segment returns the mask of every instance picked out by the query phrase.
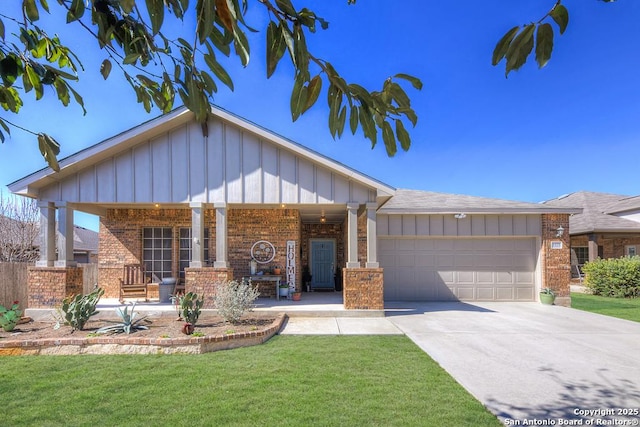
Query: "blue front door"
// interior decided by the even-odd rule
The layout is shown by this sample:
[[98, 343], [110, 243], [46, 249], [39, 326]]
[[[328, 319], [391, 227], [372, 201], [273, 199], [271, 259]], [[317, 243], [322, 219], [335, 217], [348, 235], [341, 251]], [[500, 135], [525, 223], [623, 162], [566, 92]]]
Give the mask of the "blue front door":
[[334, 289], [335, 245], [335, 241], [331, 240], [311, 240], [311, 272], [312, 276], [311, 287], [313, 289]]

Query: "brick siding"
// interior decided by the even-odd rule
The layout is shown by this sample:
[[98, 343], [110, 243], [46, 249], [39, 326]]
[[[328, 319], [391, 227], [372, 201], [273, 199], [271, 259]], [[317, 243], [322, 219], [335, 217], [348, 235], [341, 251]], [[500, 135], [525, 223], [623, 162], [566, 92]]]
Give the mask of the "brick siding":
[[[570, 306], [570, 282], [571, 278], [570, 263], [569, 214], [542, 214], [542, 287], [552, 289], [556, 295], [556, 304]], [[562, 242], [562, 249], [551, 249], [552, 242]], [[564, 230], [564, 234], [560, 237], [556, 237], [557, 229], [561, 226]]]
[[28, 308], [47, 308], [60, 306], [65, 298], [74, 295], [83, 293], [83, 272], [82, 268], [76, 267], [58, 268], [38, 267], [29, 267], [28, 272]]
[[344, 288], [343, 292], [345, 309], [384, 310], [383, 273], [383, 268], [351, 268], [349, 269], [343, 269], [343, 284]]

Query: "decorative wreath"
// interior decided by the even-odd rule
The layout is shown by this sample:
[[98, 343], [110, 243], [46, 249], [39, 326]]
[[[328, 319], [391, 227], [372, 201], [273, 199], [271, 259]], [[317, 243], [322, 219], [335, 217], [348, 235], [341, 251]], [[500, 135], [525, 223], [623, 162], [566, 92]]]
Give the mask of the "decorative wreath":
[[257, 262], [261, 264], [265, 264], [270, 262], [274, 259], [275, 255], [275, 248], [273, 244], [268, 241], [264, 240], [256, 241], [251, 248], [251, 255], [253, 259]]

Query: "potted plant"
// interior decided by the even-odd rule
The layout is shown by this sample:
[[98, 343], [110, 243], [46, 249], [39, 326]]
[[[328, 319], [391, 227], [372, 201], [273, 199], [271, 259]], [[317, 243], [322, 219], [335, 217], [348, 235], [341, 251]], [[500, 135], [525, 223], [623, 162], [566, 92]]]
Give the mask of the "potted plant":
[[308, 265], [304, 265], [302, 271], [302, 282], [306, 287], [307, 292], [309, 292], [310, 285], [312, 278], [309, 267]]
[[0, 305], [0, 325], [4, 331], [9, 332], [13, 331], [13, 330], [20, 320], [21, 318], [22, 312], [19, 308], [19, 301], [14, 301], [10, 309], [5, 308], [4, 306]]
[[300, 301], [301, 299], [301, 292], [296, 290], [292, 294], [292, 300], [295, 301]]
[[281, 283], [279, 286], [279, 296], [282, 297], [287, 297], [289, 289], [287, 284], [285, 283]]
[[549, 288], [544, 288], [540, 293], [540, 302], [543, 304], [549, 305], [553, 305], [555, 300], [555, 293]]
[[204, 303], [204, 298], [198, 299], [198, 294], [191, 292], [189, 292], [181, 298], [180, 303], [181, 304], [182, 316], [186, 323], [183, 325], [182, 332], [187, 335], [193, 334], [195, 327], [197, 321], [201, 312], [201, 309]]
[[281, 273], [281, 267], [277, 265], [273, 267], [272, 271], [274, 275], [280, 275]]

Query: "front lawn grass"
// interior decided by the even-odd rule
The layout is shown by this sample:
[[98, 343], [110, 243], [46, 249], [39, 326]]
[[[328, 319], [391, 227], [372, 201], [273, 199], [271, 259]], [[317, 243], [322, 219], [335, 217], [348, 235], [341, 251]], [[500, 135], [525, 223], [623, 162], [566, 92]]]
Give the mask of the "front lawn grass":
[[442, 368], [405, 336], [276, 336], [263, 345], [200, 355], [62, 356], [4, 357], [0, 359], [0, 395], [2, 399], [2, 425], [19, 426], [257, 426], [501, 426], [500, 422], [446, 373]]
[[640, 322], [640, 298], [628, 299], [630, 298], [613, 298], [580, 293], [571, 293], [571, 307], [577, 309], [610, 316], [633, 321]]

